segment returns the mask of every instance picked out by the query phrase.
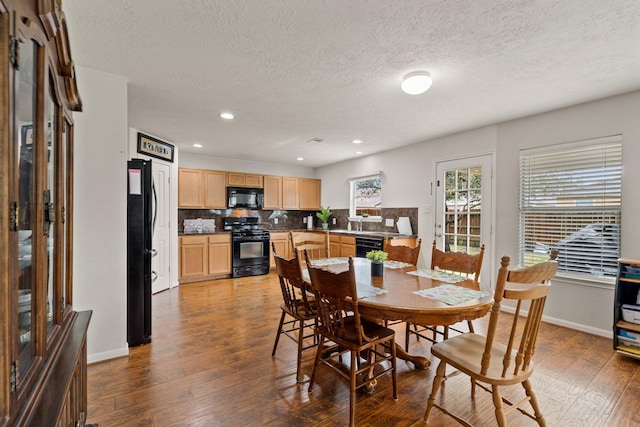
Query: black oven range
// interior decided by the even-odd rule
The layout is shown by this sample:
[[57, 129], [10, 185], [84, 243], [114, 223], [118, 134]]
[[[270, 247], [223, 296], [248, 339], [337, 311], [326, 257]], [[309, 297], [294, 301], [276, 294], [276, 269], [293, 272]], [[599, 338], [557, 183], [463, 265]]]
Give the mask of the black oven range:
[[231, 231], [232, 249], [232, 278], [269, 274], [269, 258], [270, 252], [269, 245], [270, 241], [269, 231], [259, 227], [259, 218], [255, 217], [224, 217], [224, 231]]

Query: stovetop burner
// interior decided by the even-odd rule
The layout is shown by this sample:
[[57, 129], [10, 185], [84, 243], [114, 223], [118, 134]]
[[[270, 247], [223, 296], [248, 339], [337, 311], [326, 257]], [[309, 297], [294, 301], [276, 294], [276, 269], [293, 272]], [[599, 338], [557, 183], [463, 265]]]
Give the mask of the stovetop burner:
[[269, 231], [261, 228], [259, 224], [259, 218], [255, 217], [225, 217], [223, 228], [226, 231], [231, 231], [232, 235], [237, 236], [237, 235], [244, 236], [264, 236], [269, 234]]

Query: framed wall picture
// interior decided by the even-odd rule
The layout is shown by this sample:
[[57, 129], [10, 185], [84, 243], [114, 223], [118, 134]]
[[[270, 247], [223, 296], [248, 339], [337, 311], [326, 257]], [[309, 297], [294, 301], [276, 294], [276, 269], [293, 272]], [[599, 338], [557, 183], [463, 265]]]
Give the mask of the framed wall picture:
[[143, 154], [161, 159], [173, 163], [174, 159], [174, 146], [170, 144], [139, 132], [138, 134], [137, 147], [137, 152]]

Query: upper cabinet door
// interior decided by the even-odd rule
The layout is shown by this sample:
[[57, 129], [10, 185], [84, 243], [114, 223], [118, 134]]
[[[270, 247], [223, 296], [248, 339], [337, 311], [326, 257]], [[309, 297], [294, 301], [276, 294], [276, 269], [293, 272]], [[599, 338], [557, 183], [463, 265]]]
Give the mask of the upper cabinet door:
[[178, 207], [185, 208], [202, 208], [204, 204], [203, 201], [203, 196], [202, 171], [193, 169], [179, 169], [178, 196]]
[[290, 177], [282, 177], [282, 209], [299, 209], [299, 179]]
[[320, 195], [321, 191], [320, 180], [316, 179], [299, 178], [299, 210], [315, 210], [320, 208]]
[[204, 208], [210, 208], [223, 209], [227, 207], [226, 192], [226, 188], [225, 184], [226, 180], [226, 172], [216, 171], [203, 171], [204, 177]]
[[282, 177], [278, 176], [264, 176], [264, 202], [263, 209], [282, 209], [283, 200], [282, 195]]

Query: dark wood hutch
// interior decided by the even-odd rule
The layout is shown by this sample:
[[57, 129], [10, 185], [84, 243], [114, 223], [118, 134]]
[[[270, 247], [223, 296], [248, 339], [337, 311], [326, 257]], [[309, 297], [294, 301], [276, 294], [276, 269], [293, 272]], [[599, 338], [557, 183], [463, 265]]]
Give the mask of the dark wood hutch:
[[0, 246], [0, 426], [82, 426], [86, 417], [86, 335], [91, 312], [74, 312], [72, 302], [73, 180], [73, 111], [81, 111], [82, 106], [77, 89], [74, 66], [70, 52], [66, 20], [59, 0], [0, 0], [0, 97], [3, 103], [0, 118]]

